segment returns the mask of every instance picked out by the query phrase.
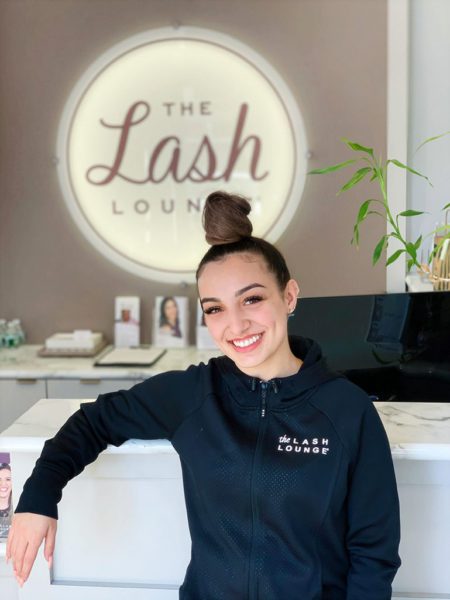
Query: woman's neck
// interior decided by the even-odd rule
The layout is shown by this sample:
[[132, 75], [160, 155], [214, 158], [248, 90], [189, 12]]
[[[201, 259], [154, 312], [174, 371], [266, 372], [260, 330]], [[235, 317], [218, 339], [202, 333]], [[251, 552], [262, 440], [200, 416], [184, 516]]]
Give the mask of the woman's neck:
[[273, 356], [266, 361], [254, 367], [250, 367], [242, 366], [236, 363], [236, 366], [243, 372], [252, 377], [255, 377], [264, 381], [268, 381], [275, 378], [282, 378], [291, 376], [297, 374], [303, 363], [303, 361], [293, 354], [288, 344], [276, 353], [276, 356]]

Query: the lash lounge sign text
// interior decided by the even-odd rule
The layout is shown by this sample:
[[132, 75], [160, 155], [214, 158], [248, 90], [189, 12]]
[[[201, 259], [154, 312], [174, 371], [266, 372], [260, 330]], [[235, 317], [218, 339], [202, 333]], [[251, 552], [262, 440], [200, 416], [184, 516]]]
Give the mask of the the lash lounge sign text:
[[288, 225], [300, 202], [306, 170], [306, 143], [302, 119], [297, 105], [285, 82], [270, 64], [252, 49], [233, 38], [208, 30], [184, 27], [178, 29], [166, 28], [145, 32], [118, 44], [92, 64], [75, 87], [65, 107], [58, 135], [59, 178], [67, 205], [78, 226], [96, 248], [119, 266], [143, 277], [168, 281], [191, 281], [198, 262], [206, 249], [201, 222], [201, 213], [205, 196], [218, 189], [244, 194], [251, 199], [254, 234], [275, 242]]

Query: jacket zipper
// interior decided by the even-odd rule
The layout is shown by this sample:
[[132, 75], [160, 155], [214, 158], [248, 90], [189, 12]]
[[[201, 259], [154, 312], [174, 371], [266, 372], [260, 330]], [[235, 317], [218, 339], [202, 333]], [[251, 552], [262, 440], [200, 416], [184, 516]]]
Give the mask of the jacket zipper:
[[262, 390], [261, 395], [261, 418], [264, 418], [266, 413], [266, 401], [267, 387], [267, 383], [265, 382], [261, 382], [261, 386]]
[[248, 593], [248, 600], [257, 600], [257, 582], [255, 574], [255, 540], [259, 540], [259, 514], [255, 489], [255, 474], [258, 470], [263, 438], [266, 426], [266, 399], [268, 388], [268, 382], [261, 381], [261, 402], [257, 441], [256, 446], [253, 464], [251, 482], [251, 496], [252, 518], [252, 537], [249, 562]]

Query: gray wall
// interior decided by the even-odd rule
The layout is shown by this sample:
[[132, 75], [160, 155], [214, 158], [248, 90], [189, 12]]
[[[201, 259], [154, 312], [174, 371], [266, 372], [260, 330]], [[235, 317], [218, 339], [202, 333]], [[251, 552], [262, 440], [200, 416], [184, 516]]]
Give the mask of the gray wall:
[[[75, 82], [98, 55], [122, 39], [147, 29], [179, 23], [215, 29], [236, 37], [263, 55], [281, 74], [297, 98], [303, 114], [312, 155], [310, 169], [342, 160], [349, 156], [339, 138], [347, 137], [386, 151], [386, 0], [0, 0], [0, 318], [21, 318], [30, 343], [39, 343], [56, 331], [89, 328], [102, 331], [112, 340], [113, 300], [115, 295], [139, 295], [142, 302], [143, 343], [150, 340], [151, 305], [155, 294], [189, 294], [194, 308], [195, 289], [147, 281], [121, 270], [95, 251], [77, 228], [67, 210], [59, 188], [54, 161], [57, 129], [64, 104]], [[371, 267], [371, 251], [384, 231], [383, 223], [369, 220], [363, 230], [360, 251], [349, 245], [356, 211], [368, 188], [336, 198], [335, 193], [348, 174], [308, 178], [300, 208], [278, 245], [299, 281], [303, 296], [379, 293], [385, 291], [385, 266]]]
[[[437, 224], [443, 225], [445, 221], [445, 213], [440, 209], [450, 201], [450, 135], [427, 145], [416, 152], [417, 147], [427, 138], [450, 131], [450, 80], [448, 76], [450, 68], [450, 3], [446, 0], [412, 0], [410, 7], [410, 54], [409, 133], [408, 164], [431, 179], [433, 187], [429, 186], [424, 180], [416, 176], [408, 174], [408, 208], [427, 212], [426, 214], [408, 220], [408, 239], [414, 241], [422, 234], [428, 234], [433, 231]], [[425, 262], [433, 246], [433, 239], [430, 235], [424, 249], [425, 254], [421, 258]]]

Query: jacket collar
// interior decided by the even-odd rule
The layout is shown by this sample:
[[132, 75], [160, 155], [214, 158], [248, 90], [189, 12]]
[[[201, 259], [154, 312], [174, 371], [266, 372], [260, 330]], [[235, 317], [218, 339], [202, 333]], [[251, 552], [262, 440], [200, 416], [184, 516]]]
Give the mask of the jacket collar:
[[294, 401], [302, 400], [320, 384], [340, 376], [329, 369], [318, 343], [309, 338], [293, 336], [289, 336], [289, 343], [294, 354], [304, 362], [298, 372], [288, 377], [277, 378], [264, 382], [260, 379], [247, 375], [240, 370], [231, 359], [225, 356], [216, 359], [216, 363], [220, 372], [224, 379], [229, 393], [240, 405], [250, 408], [259, 406], [261, 399], [261, 391], [264, 383], [266, 383], [266, 399], [268, 407], [281, 408], [289, 408]]

